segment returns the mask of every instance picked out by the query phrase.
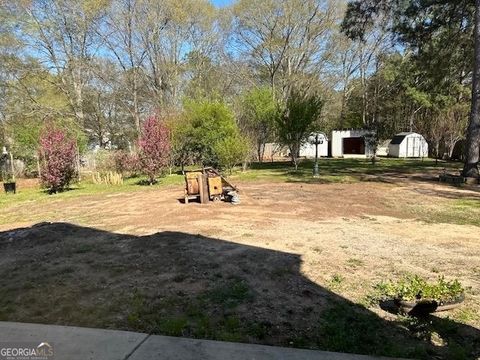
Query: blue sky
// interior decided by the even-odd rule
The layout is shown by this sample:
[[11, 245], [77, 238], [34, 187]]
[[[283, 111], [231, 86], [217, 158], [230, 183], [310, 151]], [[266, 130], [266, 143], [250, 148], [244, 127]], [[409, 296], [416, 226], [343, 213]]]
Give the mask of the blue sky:
[[221, 7], [229, 5], [235, 1], [233, 0], [210, 0], [213, 4], [219, 7]]

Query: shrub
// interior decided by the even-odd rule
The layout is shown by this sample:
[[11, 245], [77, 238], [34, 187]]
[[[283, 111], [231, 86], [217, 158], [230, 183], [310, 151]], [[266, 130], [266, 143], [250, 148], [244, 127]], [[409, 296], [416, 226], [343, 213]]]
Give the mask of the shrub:
[[139, 169], [138, 162], [139, 162], [138, 155], [133, 153], [128, 152], [123, 150], [119, 150], [114, 153], [113, 158], [114, 165], [115, 171], [123, 176], [132, 174], [136, 173]]
[[42, 185], [48, 189], [50, 193], [55, 193], [63, 190], [67, 188], [76, 175], [76, 167], [75, 167], [77, 152], [76, 144], [75, 140], [67, 137], [66, 132], [61, 129], [53, 127], [47, 127], [41, 133], [39, 141], [39, 156], [41, 168], [41, 179]]
[[109, 171], [115, 171], [114, 153], [113, 151], [104, 149], [99, 149], [93, 152], [94, 162], [94, 170], [95, 170], [101, 173], [105, 173]]
[[458, 280], [446, 281], [443, 277], [439, 277], [436, 283], [431, 283], [424, 279], [416, 275], [414, 276], [407, 276], [397, 282], [387, 281], [376, 285], [376, 291], [385, 298], [397, 298], [408, 301], [421, 300], [419, 299], [434, 300], [441, 302], [447, 302], [456, 300], [464, 293], [464, 289]]
[[180, 163], [183, 164], [190, 161], [199, 163], [203, 165], [210, 165], [215, 166], [219, 165], [229, 171], [238, 163], [245, 160], [249, 154], [250, 150], [250, 145], [241, 135], [233, 114], [229, 107], [222, 102], [218, 101], [198, 100], [200, 101], [187, 101], [185, 105], [185, 112], [183, 117], [178, 121], [174, 132], [175, 138], [176, 153]]
[[141, 137], [139, 140], [139, 164], [141, 171], [149, 177], [149, 183], [153, 184], [157, 175], [168, 166], [170, 155], [171, 146], [170, 141], [170, 132], [163, 122], [156, 116], [150, 116], [143, 125]]
[[179, 123], [181, 128], [176, 131], [177, 139], [181, 140], [181, 145], [186, 156], [191, 157], [194, 161], [204, 165], [219, 165], [218, 155], [215, 148], [217, 143], [222, 141], [227, 138], [239, 136], [239, 130], [232, 112], [226, 104], [218, 101], [213, 101], [201, 100], [199, 101], [188, 101], [185, 105], [185, 110], [184, 119]]
[[238, 136], [229, 136], [216, 142], [214, 146], [214, 150], [220, 165], [230, 173], [234, 166], [245, 159], [249, 152], [249, 147], [244, 139], [237, 135]]
[[138, 155], [124, 150], [106, 150], [102, 149], [97, 151], [93, 154], [94, 158], [95, 164], [94, 170], [102, 174], [109, 172], [115, 172], [121, 174], [122, 176], [129, 175], [136, 173], [139, 169], [138, 162]]

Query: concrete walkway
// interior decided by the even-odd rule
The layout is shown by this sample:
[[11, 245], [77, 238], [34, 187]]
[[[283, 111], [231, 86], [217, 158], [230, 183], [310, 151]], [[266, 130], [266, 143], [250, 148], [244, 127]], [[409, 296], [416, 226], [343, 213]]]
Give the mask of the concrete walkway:
[[0, 348], [5, 347], [10, 343], [28, 342], [37, 343], [47, 342], [54, 347], [54, 360], [178, 360], [298, 360], [370, 360], [379, 358], [357, 355], [256, 345], [203, 340], [158, 336], [132, 332], [73, 327], [5, 322], [0, 322]]

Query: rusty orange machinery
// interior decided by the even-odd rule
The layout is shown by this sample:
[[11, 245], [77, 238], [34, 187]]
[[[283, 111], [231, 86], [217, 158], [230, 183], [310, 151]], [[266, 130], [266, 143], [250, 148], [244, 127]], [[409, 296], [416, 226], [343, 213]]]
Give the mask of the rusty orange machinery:
[[200, 203], [206, 203], [211, 200], [215, 202], [229, 198], [229, 194], [237, 191], [237, 188], [231, 184], [216, 170], [212, 168], [206, 168], [202, 170], [185, 171], [185, 180], [186, 184], [185, 189], [185, 202], [187, 205], [190, 199], [201, 197], [200, 198]]

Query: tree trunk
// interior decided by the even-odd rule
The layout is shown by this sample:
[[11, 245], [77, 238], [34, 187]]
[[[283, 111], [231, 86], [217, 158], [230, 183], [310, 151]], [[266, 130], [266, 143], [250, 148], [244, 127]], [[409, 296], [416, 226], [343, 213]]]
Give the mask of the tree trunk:
[[257, 152], [258, 160], [261, 164], [263, 162], [265, 149], [265, 143], [263, 141], [259, 141], [257, 144]]
[[140, 139], [141, 137], [141, 129], [140, 122], [139, 109], [138, 98], [137, 77], [137, 72], [136, 74], [137, 69], [134, 69], [133, 80], [133, 97], [134, 115], [135, 129], [137, 134], [137, 138]]
[[467, 134], [465, 156], [465, 162], [463, 172], [463, 176], [468, 177], [478, 177], [479, 173], [478, 168], [480, 144], [480, 0], [476, 0], [475, 25], [474, 39], [475, 43], [475, 54], [472, 87], [472, 95], [471, 110]]
[[270, 73], [270, 83], [272, 94], [272, 98], [275, 102], [275, 73]]
[[367, 71], [365, 67], [366, 65], [364, 62], [364, 57], [363, 59], [364, 51], [363, 46], [362, 44], [361, 55], [361, 61], [362, 63], [360, 67], [360, 78], [362, 90], [362, 122], [363, 126], [366, 126], [367, 106], [367, 97], [368, 99], [367, 92], [366, 73]]
[[342, 129], [344, 128], [346, 107], [347, 97], [347, 91], [346, 86], [345, 84], [342, 93], [341, 104], [340, 119], [339, 124], [339, 128]]
[[77, 86], [75, 86], [75, 94], [76, 92], [75, 105], [76, 105], [74, 110], [75, 114], [75, 116], [79, 125], [79, 126], [83, 128], [85, 124], [85, 118], [83, 108], [83, 96], [82, 89]]
[[290, 147], [290, 153], [291, 159], [296, 171], [298, 170], [298, 161], [299, 149], [300, 147], [295, 144]]

